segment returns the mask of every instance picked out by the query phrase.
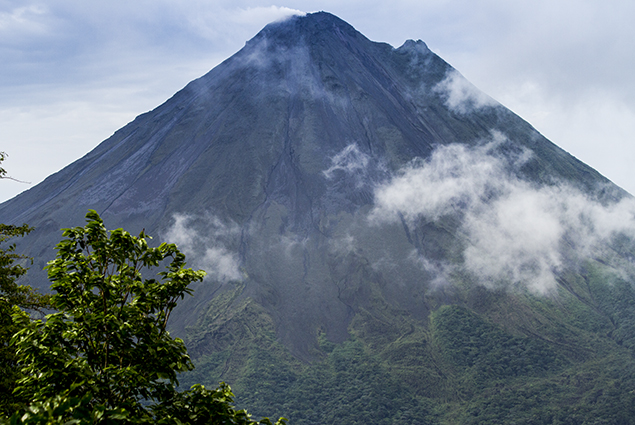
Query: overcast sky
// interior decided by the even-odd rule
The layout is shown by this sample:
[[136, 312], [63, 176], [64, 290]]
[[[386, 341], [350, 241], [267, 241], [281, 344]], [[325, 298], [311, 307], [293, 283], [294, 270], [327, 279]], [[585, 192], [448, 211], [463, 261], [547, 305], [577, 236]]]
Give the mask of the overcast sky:
[[12, 177], [33, 183], [29, 185], [8, 180], [0, 183], [0, 201], [7, 200], [81, 157], [135, 117], [161, 104], [190, 81], [197, 78], [240, 49], [263, 25], [296, 11], [327, 11], [339, 16], [373, 41], [385, 41], [398, 48], [407, 39], [420, 39], [479, 88], [523, 117], [553, 142], [590, 165], [631, 193], [635, 191], [635, 2], [631, 0], [439, 0], [289, 1], [273, 4], [266, 1], [226, 0], [108, 0], [57, 0], [35, 1], [0, 0], [0, 150], [10, 154], [4, 165]]

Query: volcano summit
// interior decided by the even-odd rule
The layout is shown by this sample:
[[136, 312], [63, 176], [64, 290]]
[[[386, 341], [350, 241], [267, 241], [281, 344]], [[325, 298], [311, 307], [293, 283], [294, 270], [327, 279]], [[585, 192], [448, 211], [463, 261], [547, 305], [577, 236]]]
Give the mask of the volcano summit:
[[194, 266], [206, 269], [210, 275], [180, 307], [172, 321], [173, 332], [183, 337], [198, 366], [188, 380], [213, 384], [226, 379], [255, 413], [283, 412], [294, 423], [581, 423], [633, 423], [635, 408], [635, 297], [633, 264], [635, 227], [633, 198], [592, 169], [554, 145], [522, 119], [480, 91], [420, 41], [408, 41], [398, 48], [370, 41], [341, 19], [322, 11], [269, 24], [233, 56], [153, 110], [136, 118], [84, 157], [0, 207], [0, 222], [34, 225], [35, 229], [18, 248], [35, 259], [28, 283], [41, 287], [48, 285], [41, 270], [54, 256], [53, 245], [61, 238], [60, 228], [81, 225], [88, 208], [99, 211], [108, 227], [146, 232], [179, 245]]

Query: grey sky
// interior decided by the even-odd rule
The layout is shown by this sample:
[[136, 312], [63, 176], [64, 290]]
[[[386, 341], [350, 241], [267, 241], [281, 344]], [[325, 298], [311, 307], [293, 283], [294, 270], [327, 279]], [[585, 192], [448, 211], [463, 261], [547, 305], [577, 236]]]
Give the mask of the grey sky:
[[[372, 40], [385, 41], [398, 48], [406, 39], [420, 39], [486, 93], [521, 115], [552, 141], [595, 168], [631, 193], [635, 193], [635, 62], [635, 2], [628, 0], [482, 0], [304, 1], [269, 2], [253, 0], [190, 1], [174, 0], [101, 1], [64, 0], [30, 1], [0, 0], [0, 149], [10, 154], [5, 164], [11, 176], [35, 184], [79, 158], [138, 115], [156, 107], [193, 79], [200, 76], [237, 51], [267, 23], [298, 9], [305, 12], [327, 10], [345, 20]], [[0, 186], [0, 202], [32, 186], [4, 180]]]

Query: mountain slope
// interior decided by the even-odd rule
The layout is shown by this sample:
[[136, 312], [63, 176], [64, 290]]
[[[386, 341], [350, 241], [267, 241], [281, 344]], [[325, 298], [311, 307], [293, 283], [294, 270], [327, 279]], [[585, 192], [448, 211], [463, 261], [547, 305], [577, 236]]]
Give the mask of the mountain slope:
[[122, 227], [179, 243], [193, 266], [207, 269], [211, 276], [180, 307], [171, 321], [174, 332], [187, 338], [188, 348], [200, 366], [187, 380], [229, 380], [260, 413], [272, 415], [291, 411], [294, 423], [329, 423], [343, 417], [368, 423], [406, 420], [421, 422], [518, 419], [519, 423], [555, 423], [585, 408], [588, 417], [617, 418], [630, 408], [618, 409], [613, 390], [622, 404], [633, 402], [633, 331], [635, 298], [632, 291], [633, 199], [592, 169], [554, 145], [522, 119], [482, 93], [420, 41], [409, 41], [399, 48], [370, 41], [341, 20], [327, 13], [316, 13], [268, 25], [233, 56], [153, 110], [136, 118], [91, 152], [32, 189], [0, 205], [0, 222], [32, 224], [36, 229], [19, 248], [36, 258], [29, 284], [47, 286], [42, 270], [60, 236], [59, 228], [80, 225], [88, 207], [100, 212], [109, 228]]

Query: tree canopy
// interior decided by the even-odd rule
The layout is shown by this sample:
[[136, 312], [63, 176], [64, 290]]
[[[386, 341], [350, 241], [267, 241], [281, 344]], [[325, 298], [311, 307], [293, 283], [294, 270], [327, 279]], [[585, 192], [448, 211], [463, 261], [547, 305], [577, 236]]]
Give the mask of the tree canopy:
[[26, 273], [28, 264], [30, 259], [15, 252], [16, 244], [10, 240], [27, 234], [33, 229], [26, 225], [19, 226], [0, 224], [0, 414], [10, 414], [23, 401], [12, 392], [21, 376], [17, 368], [17, 360], [14, 347], [9, 344], [12, 335], [19, 330], [19, 326], [14, 321], [11, 314], [14, 307], [33, 312], [42, 311], [49, 306], [49, 297], [38, 293], [28, 286], [18, 284], [18, 279]]
[[[177, 373], [193, 369], [183, 341], [170, 335], [167, 329], [168, 320], [179, 299], [191, 293], [190, 283], [203, 280], [205, 271], [186, 268], [185, 257], [174, 244], [163, 243], [156, 247], [149, 247], [146, 233], [134, 236], [122, 229], [107, 231], [99, 214], [92, 210], [86, 215], [87, 225], [63, 230], [63, 241], [57, 245], [57, 257], [46, 266], [52, 289], [51, 305], [55, 312], [46, 316], [44, 320], [34, 320], [14, 302], [12, 318], [18, 329], [12, 340], [21, 375], [14, 393], [22, 400], [30, 400], [27, 405], [8, 419], [10, 424], [29, 423], [91, 423], [232, 424], [271, 423], [266, 418], [259, 422], [252, 420], [247, 412], [232, 408], [233, 394], [225, 383], [213, 391], [197, 384], [188, 391], [178, 392]], [[153, 275], [154, 268], [163, 269]]]

